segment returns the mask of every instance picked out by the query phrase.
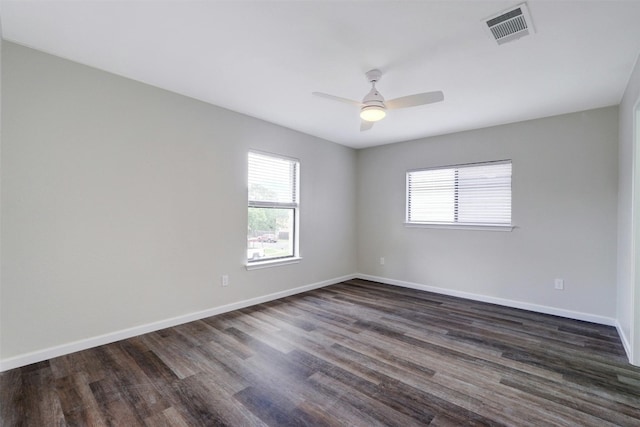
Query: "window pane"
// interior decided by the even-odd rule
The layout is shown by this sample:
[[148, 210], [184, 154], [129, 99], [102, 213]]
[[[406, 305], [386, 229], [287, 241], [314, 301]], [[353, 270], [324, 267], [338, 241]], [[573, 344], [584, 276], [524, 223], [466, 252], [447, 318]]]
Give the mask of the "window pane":
[[248, 228], [247, 257], [250, 262], [292, 257], [297, 256], [296, 231], [298, 211], [299, 172], [299, 164], [297, 160], [276, 155], [270, 155], [257, 152], [248, 152]]
[[248, 185], [249, 189], [249, 202], [268, 202], [286, 204], [292, 205], [297, 203], [297, 162], [291, 160], [250, 152], [248, 157], [249, 161]]
[[442, 222], [449, 223], [454, 221], [455, 217], [455, 171], [450, 169], [438, 169], [413, 172], [408, 174], [408, 185], [409, 189], [408, 204], [408, 222]]
[[459, 168], [458, 173], [459, 186], [458, 193], [458, 222], [463, 223], [506, 224], [511, 224], [511, 164], [498, 164]]
[[291, 208], [276, 208], [248, 207], [248, 234], [247, 257], [250, 262], [294, 256], [294, 221], [295, 209]]
[[414, 223], [484, 225], [511, 225], [511, 160], [489, 163], [412, 171], [407, 173], [407, 221]]

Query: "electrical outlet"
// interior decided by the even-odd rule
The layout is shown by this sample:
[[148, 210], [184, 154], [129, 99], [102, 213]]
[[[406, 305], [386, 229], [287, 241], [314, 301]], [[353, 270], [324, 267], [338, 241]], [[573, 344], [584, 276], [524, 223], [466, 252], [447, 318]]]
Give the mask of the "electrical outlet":
[[385, 259], [384, 257], [380, 257], [380, 261], [379, 259], [380, 265], [385, 265]]
[[229, 276], [225, 274], [221, 276], [221, 286], [225, 287], [229, 285]]
[[556, 278], [554, 284], [555, 282], [555, 289], [558, 290], [563, 290], [564, 288], [564, 280], [562, 279]]

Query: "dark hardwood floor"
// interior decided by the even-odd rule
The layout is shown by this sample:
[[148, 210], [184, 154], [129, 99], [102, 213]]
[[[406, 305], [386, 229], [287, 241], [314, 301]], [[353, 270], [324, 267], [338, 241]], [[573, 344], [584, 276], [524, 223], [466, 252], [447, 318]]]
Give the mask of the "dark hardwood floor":
[[401, 426], [424, 425], [451, 426], [476, 425], [545, 426], [640, 426], [640, 369], [628, 364], [615, 328], [358, 280], [351, 281], [57, 358], [0, 374], [0, 413], [2, 426], [129, 426], [298, 425]]

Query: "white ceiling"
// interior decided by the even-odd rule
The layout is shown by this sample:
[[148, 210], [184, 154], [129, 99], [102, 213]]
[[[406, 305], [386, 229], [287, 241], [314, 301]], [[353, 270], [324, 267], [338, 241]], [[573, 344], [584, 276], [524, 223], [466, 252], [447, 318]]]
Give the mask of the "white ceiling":
[[[640, 1], [527, 1], [537, 33], [501, 47], [487, 35], [482, 20], [521, 2], [515, 1], [212, 1], [35, 0], [29, 1], [1, 0], [0, 11], [2, 34], [4, 39], [355, 148], [376, 145], [619, 104], [640, 48]], [[377, 88], [388, 99], [420, 92], [443, 90], [446, 100], [441, 103], [392, 112], [368, 132], [359, 132], [358, 107], [311, 96], [311, 92], [318, 91], [358, 100], [370, 90], [363, 73], [377, 67], [385, 73]]]

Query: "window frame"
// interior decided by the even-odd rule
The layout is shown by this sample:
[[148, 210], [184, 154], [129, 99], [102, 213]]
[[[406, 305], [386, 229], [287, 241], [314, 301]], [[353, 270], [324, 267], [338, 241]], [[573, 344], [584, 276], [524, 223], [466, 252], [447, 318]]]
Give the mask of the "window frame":
[[[487, 230], [490, 231], [511, 231], [516, 227], [513, 223], [513, 163], [512, 159], [499, 160], [452, 165], [448, 165], [413, 169], [406, 171], [405, 180], [405, 217], [404, 226], [411, 228], [430, 228], [453, 229]], [[459, 170], [465, 168], [484, 166], [498, 165], [500, 164], [509, 164], [511, 168], [509, 191], [510, 200], [509, 209], [510, 223], [504, 223], [464, 222], [458, 222], [456, 217], [453, 222], [448, 222], [410, 221], [410, 186], [409, 182], [411, 173], [424, 171], [447, 170], [451, 170], [455, 174], [454, 195], [454, 204], [453, 209], [456, 210], [455, 205], [459, 202], [458, 179]]]
[[[299, 249], [300, 185], [300, 160], [295, 158], [284, 155], [252, 149], [249, 149], [247, 153], [247, 215], [249, 215], [249, 209], [253, 208], [276, 209], [292, 209], [292, 215], [291, 224], [292, 228], [290, 237], [292, 246], [292, 255], [256, 259], [258, 260], [249, 259], [248, 252], [250, 244], [248, 234], [246, 248], [247, 257], [245, 261], [247, 270], [251, 270], [295, 263], [300, 262]], [[251, 154], [291, 162], [294, 166], [294, 174], [292, 182], [292, 202], [286, 202], [251, 200], [249, 177], [250, 171], [250, 162]], [[249, 220], [247, 216], [247, 225]]]

